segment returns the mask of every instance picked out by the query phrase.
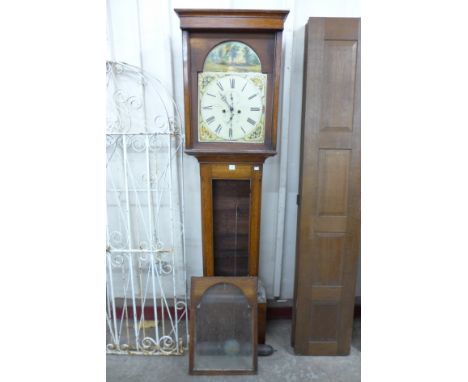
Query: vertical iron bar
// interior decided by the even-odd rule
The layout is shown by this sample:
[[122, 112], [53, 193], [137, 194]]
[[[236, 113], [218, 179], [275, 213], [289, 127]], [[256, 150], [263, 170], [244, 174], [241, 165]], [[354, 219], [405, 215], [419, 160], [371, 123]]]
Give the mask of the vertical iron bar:
[[[127, 163], [128, 165], [127, 150], [127, 146], [126, 135], [122, 135], [123, 143], [123, 151], [124, 173], [124, 177], [126, 197], [127, 217], [127, 222], [128, 230], [127, 234], [128, 242], [128, 249], [131, 250], [132, 248], [131, 218], [130, 213], [130, 205], [128, 184]], [[128, 253], [129, 267], [129, 271], [132, 297], [133, 311], [134, 326], [136, 347], [137, 351], [139, 350], [139, 341], [137, 318], [137, 314], [135, 296], [134, 284], [133, 269], [133, 265], [132, 252]]]
[[[148, 216], [150, 235], [149, 240], [150, 250], [153, 250], [153, 218], [154, 218], [152, 206], [151, 172], [150, 169], [150, 159], [149, 150], [150, 144], [149, 137], [150, 136], [146, 135], [146, 162], [147, 184], [147, 192], [148, 212]], [[154, 264], [155, 258], [155, 252], [150, 252], [152, 279], [153, 306], [154, 311], [155, 329], [156, 342], [159, 344], [158, 315], [157, 312], [157, 298], [155, 284]]]
[[111, 254], [107, 252], [107, 261], [109, 276], [110, 291], [112, 304], [112, 309], [113, 319], [115, 338], [117, 344], [120, 344], [120, 336], [117, 330], [117, 319], [115, 303], [114, 287], [113, 282], [112, 266], [111, 261]]
[[122, 282], [124, 286], [124, 299], [122, 309], [120, 326], [119, 331], [119, 337], [122, 338], [122, 334], [123, 323], [126, 322], [127, 338], [129, 339], [130, 337], [128, 333], [128, 319], [124, 320], [125, 314], [126, 316], [127, 306], [127, 291], [129, 287], [129, 279], [126, 278], [125, 271], [125, 264], [127, 263], [123, 263], [122, 266]]
[[[187, 310], [187, 296], [188, 292], [187, 288], [186, 263], [185, 230], [185, 224], [184, 189], [184, 171], [183, 152], [182, 152], [184, 145], [184, 134], [182, 130], [182, 125], [179, 128], [179, 138], [178, 147], [177, 151], [181, 153], [179, 156], [180, 168], [180, 176], [178, 173], [178, 179], [180, 179], [179, 192], [178, 196], [179, 196], [181, 233], [182, 247], [182, 259], [184, 272], [183, 273], [184, 291], [183, 289], [184, 302], [185, 324], [185, 331], [188, 347], [189, 339], [188, 315]], [[177, 108], [174, 102], [174, 108], [179, 121], [181, 121], [181, 117]]]
[[145, 298], [144, 300], [143, 290], [142, 269], [142, 265], [141, 254], [139, 254], [138, 257], [138, 276], [139, 280], [140, 298], [140, 313], [139, 328], [142, 330], [143, 334], [143, 338], [146, 337], [145, 332], [146, 334], [145, 327], [144, 323], [145, 321], [144, 312]]
[[[173, 190], [172, 183], [172, 178], [173, 174], [172, 169], [172, 139], [173, 135], [170, 130], [170, 125], [169, 125], [168, 144], [169, 175], [169, 202], [170, 206], [171, 228], [171, 240], [172, 248], [176, 249], [175, 248], [174, 231], [174, 216], [172, 194]], [[177, 352], [179, 352], [178, 329], [178, 321], [177, 302], [176, 279], [175, 249], [171, 252], [172, 264], [172, 272], [173, 290], [173, 294], [174, 322], [175, 322], [174, 331], [176, 347]]]
[[158, 325], [159, 325], [157, 309], [157, 297], [156, 292], [155, 277], [156, 277], [154, 268], [155, 258], [155, 254], [153, 251], [151, 254], [151, 262], [152, 282], [153, 302], [154, 313], [155, 321], [155, 329], [156, 341], [159, 346], [159, 332]]

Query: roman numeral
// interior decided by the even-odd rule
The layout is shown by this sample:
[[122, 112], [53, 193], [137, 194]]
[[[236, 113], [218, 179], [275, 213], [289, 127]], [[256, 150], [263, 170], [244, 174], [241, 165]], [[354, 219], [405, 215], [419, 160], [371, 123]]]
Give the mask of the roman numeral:
[[249, 118], [248, 117], [247, 122], [248, 122], [252, 125], [254, 126], [256, 123], [253, 119]]
[[244, 133], [245, 134], [246, 133], [243, 127], [240, 127], [240, 128]]
[[256, 94], [254, 94], [248, 98], [249, 100], [252, 99], [258, 95]]
[[232, 78], [230, 80], [230, 86], [231, 88], [235, 88], [235, 80], [236, 79]]
[[217, 85], [222, 92], [224, 89], [221, 83], [220, 83], [218, 80]]
[[219, 134], [221, 132], [222, 126], [223, 125], [219, 124], [215, 131], [216, 134]]
[[211, 105], [203, 107], [204, 110], [212, 110], [212, 107], [214, 106]]
[[216, 117], [212, 116], [207, 119], [206, 120], [207, 123], [210, 124], [216, 119], [214, 118]]
[[241, 91], [243, 92], [246, 86], [247, 86], [247, 82], [246, 82]]
[[256, 107], [251, 107], [250, 110], [253, 111], [260, 111], [260, 108]]
[[229, 138], [232, 139], [232, 127], [230, 127], [229, 130]]
[[213, 97], [217, 97], [216, 96], [212, 94], [207, 92], [206, 94]]

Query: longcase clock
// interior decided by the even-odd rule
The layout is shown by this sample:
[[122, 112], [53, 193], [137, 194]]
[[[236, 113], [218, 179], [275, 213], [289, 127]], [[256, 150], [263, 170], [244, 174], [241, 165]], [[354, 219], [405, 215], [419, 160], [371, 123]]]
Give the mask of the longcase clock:
[[[186, 153], [197, 157], [200, 164], [202, 217], [203, 259], [204, 276], [258, 276], [262, 168], [266, 158], [276, 154], [280, 76], [281, 71], [282, 31], [288, 11], [274, 10], [234, 10], [174, 9], [180, 18], [183, 40], [184, 87]], [[259, 304], [259, 320], [263, 314]]]

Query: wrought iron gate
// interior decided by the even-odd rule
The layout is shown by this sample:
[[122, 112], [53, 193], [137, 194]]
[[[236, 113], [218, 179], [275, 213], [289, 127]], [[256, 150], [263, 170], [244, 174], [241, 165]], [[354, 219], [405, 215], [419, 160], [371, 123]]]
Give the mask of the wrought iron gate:
[[136, 67], [124, 63], [108, 62], [107, 67], [107, 206], [107, 220], [106, 277], [107, 299], [106, 319], [107, 327], [107, 352], [121, 354], [182, 354], [186, 348], [188, 336], [183, 211], [183, 135], [180, 116], [174, 101], [159, 81]]

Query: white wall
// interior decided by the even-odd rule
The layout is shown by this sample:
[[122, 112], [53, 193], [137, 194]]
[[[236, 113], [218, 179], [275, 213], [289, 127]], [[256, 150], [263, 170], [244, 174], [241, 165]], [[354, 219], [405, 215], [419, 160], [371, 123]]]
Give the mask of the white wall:
[[[283, 54], [283, 87], [280, 117], [278, 155], [266, 160], [264, 168], [262, 199], [262, 217], [260, 251], [260, 276], [266, 287], [268, 297], [292, 298], [293, 294], [297, 210], [296, 199], [298, 188], [300, 135], [304, 41], [304, 27], [308, 18], [313, 16], [332, 17], [360, 17], [360, 0], [354, 0], [218, 0], [200, 0], [196, 1], [180, 0], [157, 1], [153, 0], [108, 0], [108, 35], [109, 59], [121, 61], [140, 66], [160, 79], [172, 93], [180, 109], [183, 110], [183, 82], [181, 49], [181, 34], [177, 15], [173, 12], [173, 8], [218, 8], [263, 9], [289, 9], [290, 13], [285, 24]], [[188, 277], [202, 274], [201, 226], [199, 167], [196, 159], [185, 155], [185, 221]]]

